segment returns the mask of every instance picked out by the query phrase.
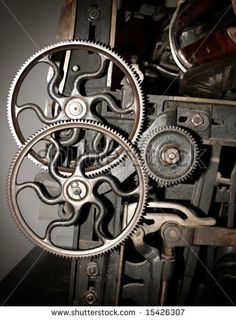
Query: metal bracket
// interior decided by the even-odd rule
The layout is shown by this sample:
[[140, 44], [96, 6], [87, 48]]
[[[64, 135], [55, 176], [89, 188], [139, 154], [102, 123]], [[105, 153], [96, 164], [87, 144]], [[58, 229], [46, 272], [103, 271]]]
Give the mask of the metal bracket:
[[[213, 227], [216, 223], [215, 219], [210, 217], [204, 218], [199, 218], [189, 209], [182, 205], [168, 202], [150, 202], [147, 208], [157, 208], [165, 210], [165, 213], [146, 213], [145, 221], [140, 229], [133, 235], [132, 239], [136, 247], [141, 247], [141, 243], [144, 244], [144, 236], [148, 234], [156, 232], [160, 230], [161, 236], [164, 242], [164, 247], [183, 247], [204, 245], [207, 246], [236, 246], [236, 229]], [[150, 253], [153, 253], [153, 250], [148, 250], [150, 246], [142, 246], [143, 253], [149, 260], [151, 257]], [[173, 210], [173, 209], [178, 211], [185, 215], [185, 219], [176, 214], [166, 212], [168, 210]], [[129, 204], [129, 215], [133, 210], [135, 204]]]

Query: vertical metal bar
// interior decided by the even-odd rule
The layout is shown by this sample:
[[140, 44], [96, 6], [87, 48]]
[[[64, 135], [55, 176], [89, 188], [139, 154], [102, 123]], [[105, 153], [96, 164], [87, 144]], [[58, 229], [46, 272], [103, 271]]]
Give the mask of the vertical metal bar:
[[163, 280], [161, 281], [160, 296], [160, 305], [163, 306], [166, 304], [166, 301], [168, 289], [168, 280]]
[[[110, 45], [112, 49], [115, 45], [116, 29], [117, 11], [118, 9], [117, 0], [113, 0], [112, 7], [111, 27], [110, 38]], [[113, 65], [112, 60], [109, 64], [108, 70], [107, 81], [107, 87], [109, 87], [110, 88], [112, 84], [112, 77]]]
[[[119, 304], [119, 300], [121, 288], [122, 274], [123, 263], [124, 257], [125, 245], [122, 245], [120, 248], [119, 260], [118, 265], [118, 274], [116, 286], [115, 303], [115, 305], [117, 305]], [[123, 228], [127, 225], [128, 219], [128, 203], [125, 203], [124, 206], [123, 220], [122, 227]]]

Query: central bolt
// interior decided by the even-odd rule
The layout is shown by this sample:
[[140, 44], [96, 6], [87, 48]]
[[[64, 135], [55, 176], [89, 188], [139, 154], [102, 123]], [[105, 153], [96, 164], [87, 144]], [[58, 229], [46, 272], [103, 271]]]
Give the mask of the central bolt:
[[68, 184], [66, 188], [66, 193], [70, 199], [78, 201], [82, 200], [86, 196], [88, 191], [85, 183], [79, 180], [74, 180]]
[[81, 183], [80, 181], [76, 180], [71, 183], [71, 187], [75, 189], [77, 188], [78, 189]]
[[179, 162], [180, 160], [180, 154], [178, 148], [174, 146], [164, 146], [161, 151], [160, 153], [161, 155], [161, 160], [166, 164], [175, 164]]
[[75, 101], [75, 102], [70, 103], [69, 106], [68, 110], [70, 114], [74, 116], [78, 116], [80, 115], [82, 111], [82, 107], [80, 103]]
[[172, 152], [168, 154], [168, 156], [170, 160], [174, 160], [176, 158], [176, 154], [173, 152]]
[[80, 196], [82, 192], [82, 190], [78, 187], [77, 187], [72, 190], [72, 191], [75, 196]]
[[72, 98], [66, 103], [65, 110], [66, 115], [71, 119], [79, 119], [83, 118], [86, 113], [87, 109], [86, 104], [84, 101], [79, 98]]

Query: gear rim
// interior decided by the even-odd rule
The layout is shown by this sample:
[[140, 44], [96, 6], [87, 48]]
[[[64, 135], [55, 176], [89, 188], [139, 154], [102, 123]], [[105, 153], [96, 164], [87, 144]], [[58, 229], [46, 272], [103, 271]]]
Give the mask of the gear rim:
[[[96, 42], [84, 40], [68, 40], [55, 43], [45, 47], [37, 52], [26, 61], [17, 73], [11, 85], [8, 96], [7, 103], [7, 117], [11, 133], [16, 143], [20, 148], [26, 141], [18, 125], [16, 127], [14, 123], [13, 109], [15, 105], [14, 101], [17, 99], [20, 88], [24, 80], [28, 73], [41, 58], [49, 55], [49, 52], [52, 53], [65, 49], [69, 50], [76, 49], [80, 46], [84, 49], [92, 50], [101, 54], [101, 55], [105, 53], [111, 61], [115, 60], [124, 74], [128, 79], [138, 103], [138, 115], [134, 119], [134, 123], [136, 120], [136, 125], [134, 124], [132, 131], [128, 138], [132, 143], [137, 144], [141, 137], [141, 132], [142, 132], [145, 119], [145, 99], [139, 78], [136, 72], [131, 65], [130, 65], [117, 53], [107, 45]], [[28, 155], [31, 161], [45, 170], [47, 165], [41, 163], [31, 155]], [[95, 168], [90, 174], [103, 172], [110, 168], [110, 163], [105, 166], [100, 168]], [[119, 161], [122, 155], [118, 155], [117, 161]], [[79, 120], [83, 120], [80, 117]], [[16, 128], [18, 128], [18, 134]]]
[[[126, 239], [130, 238], [137, 229], [142, 220], [147, 203], [148, 184], [146, 175], [144, 170], [142, 169], [141, 160], [133, 145], [120, 134], [106, 126], [92, 121], [82, 120], [75, 120], [73, 121], [62, 121], [64, 122], [54, 124], [40, 130], [30, 137], [27, 141], [18, 151], [13, 160], [8, 174], [7, 193], [8, 203], [13, 219], [20, 230], [26, 237], [26, 238], [45, 250], [50, 253], [68, 258], [88, 258], [92, 256], [99, 256], [114, 250], [124, 243]], [[13, 196], [14, 192], [12, 182], [16, 181], [18, 171], [22, 162], [26, 155], [35, 142], [40, 141], [40, 139], [47, 136], [52, 132], [56, 131], [55, 129], [62, 129], [71, 128], [72, 126], [76, 126], [82, 128], [98, 130], [98, 128], [103, 132], [107, 132], [117, 139], [125, 146], [129, 149], [131, 157], [138, 163], [138, 166], [135, 165], [140, 180], [142, 180], [140, 184], [142, 188], [142, 192], [140, 192], [142, 199], [137, 206], [138, 213], [135, 214], [135, 218], [131, 225], [127, 227], [116, 237], [107, 244], [105, 244], [105, 249], [101, 249], [100, 246], [90, 250], [83, 250], [78, 256], [78, 251], [73, 251], [61, 248], [56, 246], [52, 249], [50, 245], [42, 240], [38, 240], [39, 237], [33, 232], [24, 220], [17, 205], [16, 196]]]

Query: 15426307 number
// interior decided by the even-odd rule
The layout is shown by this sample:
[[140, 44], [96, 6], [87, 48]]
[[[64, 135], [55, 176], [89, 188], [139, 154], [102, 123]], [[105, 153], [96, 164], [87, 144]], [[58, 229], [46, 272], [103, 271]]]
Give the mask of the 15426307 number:
[[185, 309], [183, 308], [148, 308], [150, 309], [146, 309], [146, 316], [183, 316]]

